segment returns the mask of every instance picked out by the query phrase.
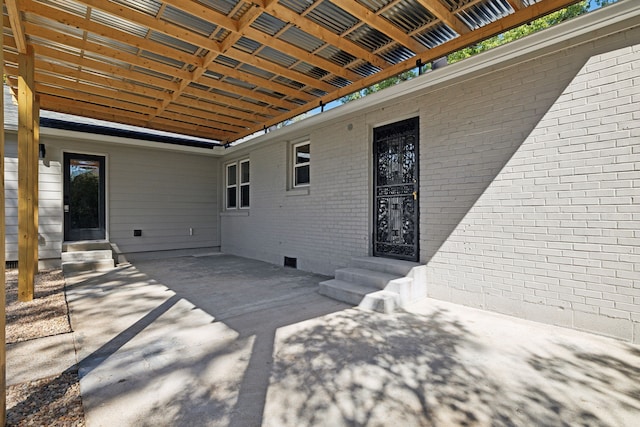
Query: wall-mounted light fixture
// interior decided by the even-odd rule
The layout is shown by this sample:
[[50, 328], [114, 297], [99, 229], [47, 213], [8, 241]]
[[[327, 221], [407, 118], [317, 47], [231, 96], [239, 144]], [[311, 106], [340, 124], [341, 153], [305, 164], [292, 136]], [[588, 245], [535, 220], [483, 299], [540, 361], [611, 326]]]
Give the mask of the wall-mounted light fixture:
[[39, 146], [39, 159], [44, 159], [46, 155], [46, 149], [45, 144], [40, 143]]

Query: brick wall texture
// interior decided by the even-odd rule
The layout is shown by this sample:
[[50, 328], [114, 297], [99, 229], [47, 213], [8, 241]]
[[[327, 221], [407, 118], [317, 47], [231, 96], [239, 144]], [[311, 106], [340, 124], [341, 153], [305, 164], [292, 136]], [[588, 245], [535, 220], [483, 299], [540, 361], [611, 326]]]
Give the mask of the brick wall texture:
[[[427, 270], [429, 296], [533, 320], [594, 332], [640, 343], [640, 43], [640, 32], [637, 28], [574, 44], [566, 49], [540, 55], [425, 88], [385, 104], [310, 128], [301, 126], [298, 134], [236, 153], [224, 162], [248, 156], [251, 160], [251, 210], [242, 214], [221, 214], [222, 250], [281, 264], [284, 256], [297, 257], [299, 268], [330, 275], [352, 257], [370, 255], [372, 180], [371, 140], [373, 127], [416, 116], [420, 117], [420, 257]], [[311, 184], [308, 194], [287, 190], [289, 144], [307, 136], [311, 142]]]
[[[425, 172], [421, 180], [428, 188], [422, 199], [427, 233], [424, 239], [431, 296], [529, 319], [587, 330], [640, 343], [640, 298], [640, 44], [609, 50], [615, 40], [604, 40], [524, 64], [488, 79], [454, 91], [453, 96], [462, 96], [469, 89], [472, 103], [457, 113], [452, 109], [439, 109], [434, 120], [456, 129], [452, 136], [440, 127], [434, 130], [426, 123], [434, 138], [424, 138]], [[534, 117], [532, 132], [526, 130]], [[438, 238], [430, 239], [429, 228]], [[432, 223], [431, 216], [442, 220]]]

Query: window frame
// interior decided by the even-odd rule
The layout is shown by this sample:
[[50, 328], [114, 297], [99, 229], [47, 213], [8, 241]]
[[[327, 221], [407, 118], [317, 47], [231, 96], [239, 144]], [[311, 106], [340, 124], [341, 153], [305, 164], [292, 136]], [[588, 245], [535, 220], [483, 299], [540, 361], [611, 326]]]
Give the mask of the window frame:
[[[224, 188], [225, 186], [224, 202], [225, 210], [229, 211], [244, 210], [250, 209], [250, 158], [246, 158], [228, 163], [225, 166], [225, 177]], [[242, 188], [247, 188], [248, 194], [248, 202], [245, 206], [242, 199]], [[243, 182], [242, 170], [244, 164], [248, 166], [248, 180]], [[230, 169], [235, 167], [235, 175], [233, 173], [234, 183], [230, 185]], [[230, 206], [230, 190], [232, 190], [234, 195], [234, 205]]]
[[[310, 165], [311, 155], [310, 144], [311, 146], [310, 140], [305, 140], [291, 145], [292, 149], [291, 172], [291, 188], [294, 189], [302, 188], [306, 188], [310, 186], [311, 179], [310, 174]], [[301, 163], [297, 163], [298, 158], [297, 153], [298, 148], [305, 145], [309, 147], [309, 160]], [[308, 182], [297, 184], [297, 170], [303, 167], [308, 167]]]
[[[237, 162], [238, 164], [238, 192], [237, 196], [239, 204], [238, 209], [250, 209], [250, 180], [251, 182], [250, 159], [244, 159]], [[243, 173], [242, 169], [244, 164], [246, 164], [248, 169], [248, 180], [245, 182], [243, 182]], [[243, 203], [243, 190], [246, 186], [248, 192], [247, 197], [247, 203], [245, 206]]]

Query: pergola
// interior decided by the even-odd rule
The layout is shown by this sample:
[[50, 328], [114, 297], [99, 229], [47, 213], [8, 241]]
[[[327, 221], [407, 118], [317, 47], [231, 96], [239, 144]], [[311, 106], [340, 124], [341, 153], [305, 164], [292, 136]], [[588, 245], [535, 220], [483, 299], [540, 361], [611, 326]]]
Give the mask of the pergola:
[[40, 108], [201, 137], [229, 143], [380, 81], [531, 20], [572, 3], [577, 0], [201, 0], [6, 0], [4, 23], [5, 53], [5, 73], [11, 86], [17, 90], [20, 55], [27, 55], [34, 71], [34, 92], [40, 97]]
[[[21, 300], [33, 299], [33, 280], [37, 269], [39, 109], [49, 110], [215, 140], [225, 144], [233, 142], [383, 80], [436, 59], [571, 4], [577, 0], [161, 0], [4, 0], [3, 31], [4, 74], [19, 103], [18, 161], [19, 169], [19, 292]], [[4, 186], [2, 182], [0, 205], [0, 231], [4, 239]], [[0, 249], [1, 280], [4, 285], [5, 248]], [[4, 158], [4, 132], [0, 128], [0, 157]], [[4, 345], [0, 361], [4, 365]], [[4, 390], [4, 371], [0, 386]], [[4, 344], [4, 319], [1, 338]], [[4, 403], [0, 417], [4, 420]]]

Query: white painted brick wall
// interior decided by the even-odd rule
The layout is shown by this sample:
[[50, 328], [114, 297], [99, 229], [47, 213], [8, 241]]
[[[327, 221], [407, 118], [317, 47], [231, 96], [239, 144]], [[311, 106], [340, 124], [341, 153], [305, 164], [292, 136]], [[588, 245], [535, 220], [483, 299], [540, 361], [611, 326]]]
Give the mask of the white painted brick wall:
[[[434, 140], [423, 140], [423, 153], [431, 151], [421, 178], [424, 186], [421, 201], [427, 212], [422, 228], [432, 231], [422, 236], [428, 269], [429, 289], [432, 296], [531, 319], [586, 330], [640, 343], [640, 298], [640, 139], [637, 132], [640, 114], [640, 45], [625, 46], [625, 36], [619, 35], [565, 52], [561, 55], [575, 64], [556, 73], [546, 67], [561, 54], [532, 61], [481, 81], [467, 82], [464, 88], [448, 89], [447, 94], [455, 99], [469, 92], [485, 90], [486, 96], [462, 107], [440, 110], [429, 118], [435, 125], [422, 121]], [[539, 82], [523, 80], [520, 76], [527, 74], [555, 73], [554, 78], [543, 81], [545, 92], [558, 91], [556, 97], [536, 98]], [[478, 177], [487, 190], [470, 194], [457, 169]], [[513, 138], [529, 122], [535, 126], [525, 139]], [[515, 127], [511, 118], [498, 113], [506, 109], [520, 116]], [[484, 110], [494, 112], [479, 119], [476, 113], [484, 103]], [[498, 134], [491, 132], [502, 123], [512, 128], [510, 133], [504, 126]], [[492, 149], [497, 149], [495, 160], [483, 156]], [[501, 87], [512, 95], [505, 98], [498, 93]], [[453, 139], [447, 132], [448, 127], [456, 128]], [[638, 30], [626, 40], [638, 40]], [[536, 120], [539, 111], [546, 112]], [[437, 215], [446, 211], [450, 216]]]
[[[366, 255], [368, 251], [369, 233], [369, 194], [367, 190], [369, 178], [368, 135], [362, 119], [355, 118], [315, 129], [307, 135], [311, 142], [311, 183], [307, 194], [287, 190], [287, 174], [291, 172], [287, 162], [287, 152], [290, 148], [290, 139], [261, 146], [245, 154], [239, 153], [225, 159], [223, 163], [249, 156], [251, 164], [251, 208], [248, 214], [241, 212], [223, 212], [221, 216], [222, 248], [225, 252], [251, 257], [282, 265], [285, 256], [296, 258], [300, 269], [332, 275], [335, 269], [346, 264], [351, 257]], [[353, 125], [352, 130], [348, 130], [349, 123]]]
[[[640, 39], [640, 30], [635, 28], [442, 87], [429, 88], [369, 111], [343, 116], [337, 121], [290, 132], [288, 138], [246, 150], [252, 166], [252, 198], [249, 216], [222, 215], [222, 250], [281, 264], [284, 256], [297, 257], [299, 268], [331, 275], [352, 257], [370, 254], [371, 217], [371, 128], [411, 117], [420, 116], [420, 229], [421, 261], [427, 265], [429, 296], [539, 321], [580, 329], [640, 342], [640, 151], [640, 48], [631, 41]], [[311, 140], [311, 185], [309, 195], [287, 196], [287, 142], [307, 135]], [[240, 151], [224, 161], [244, 157]]]

